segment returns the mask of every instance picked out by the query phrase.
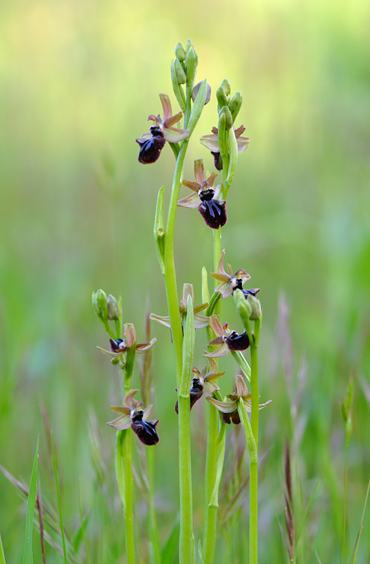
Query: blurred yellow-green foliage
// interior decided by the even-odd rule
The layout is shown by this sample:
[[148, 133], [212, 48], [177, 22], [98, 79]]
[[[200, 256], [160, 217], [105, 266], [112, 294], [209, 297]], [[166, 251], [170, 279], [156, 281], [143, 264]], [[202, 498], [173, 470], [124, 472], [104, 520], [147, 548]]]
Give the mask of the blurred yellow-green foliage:
[[[216, 125], [215, 91], [225, 76], [245, 98], [238, 122], [245, 124], [252, 143], [241, 159], [228, 201], [229, 220], [222, 237], [232, 268], [246, 268], [259, 288], [265, 318], [261, 348], [261, 396], [274, 402], [261, 415], [262, 449], [266, 456], [261, 475], [261, 561], [287, 561], [278, 523], [284, 508], [282, 446], [289, 433], [289, 406], [278, 317], [278, 297], [284, 292], [290, 309], [296, 374], [302, 357], [306, 357], [307, 373], [301, 411], [306, 424], [297, 452], [305, 507], [318, 481], [320, 492], [313, 502], [306, 526], [306, 536], [313, 539], [305, 562], [314, 562], [316, 549], [323, 563], [339, 561], [344, 459], [344, 429], [338, 409], [352, 371], [355, 383], [354, 432], [350, 447], [348, 561], [357, 533], [370, 472], [369, 399], [365, 394], [370, 364], [369, 338], [370, 223], [369, 218], [370, 81], [369, 42], [370, 4], [364, 0], [262, 0], [158, 2], [14, 0], [0, 4], [0, 175], [1, 195], [0, 300], [1, 362], [0, 417], [0, 462], [17, 477], [29, 480], [37, 435], [41, 436], [41, 488], [52, 498], [53, 488], [45, 477], [50, 464], [40, 406], [45, 405], [58, 446], [65, 518], [71, 529], [77, 524], [79, 481], [83, 506], [96, 512], [91, 520], [92, 535], [99, 538], [95, 562], [122, 562], [122, 540], [114, 479], [114, 432], [104, 424], [110, 417], [109, 405], [121, 400], [117, 374], [94, 347], [108, 344], [91, 308], [91, 292], [100, 287], [123, 298], [124, 317], [143, 335], [146, 297], [149, 293], [153, 312], [166, 314], [165, 294], [152, 239], [153, 215], [158, 188], [164, 183], [169, 194], [174, 160], [168, 145], [156, 165], [142, 166], [137, 162], [138, 148], [134, 140], [147, 130], [147, 115], [160, 113], [159, 92], [171, 93], [170, 63], [176, 43], [191, 38], [199, 55], [198, 79], [207, 78], [213, 89], [211, 103], [206, 107], [190, 146], [185, 177], [193, 178], [193, 159], [202, 157], [212, 170], [212, 158], [196, 139]], [[177, 512], [175, 383], [173, 358], [167, 329], [157, 325], [152, 332], [159, 339], [155, 352], [155, 416], [159, 418], [156, 476], [163, 539]], [[176, 237], [178, 283], [193, 282], [199, 304], [202, 265], [212, 271], [212, 236], [197, 212], [179, 208]], [[20, 562], [26, 515], [11, 485], [0, 475], [0, 529], [8, 562]], [[98, 454], [105, 482], [95, 490], [96, 471], [92, 460], [91, 421], [95, 417], [100, 443]], [[367, 517], [357, 563], [370, 561], [369, 521]], [[203, 450], [195, 448], [194, 471], [202, 479]], [[228, 358], [222, 368], [228, 370], [230, 389], [234, 366]], [[225, 306], [225, 314], [237, 323], [232, 303]], [[198, 365], [202, 365], [203, 336], [197, 345]], [[104, 171], [104, 161], [113, 167], [113, 180]], [[197, 507], [196, 524], [200, 528], [202, 507]], [[62, 561], [51, 550], [47, 562]], [[202, 500], [202, 480], [195, 479]], [[139, 517], [146, 510], [138, 501]]]

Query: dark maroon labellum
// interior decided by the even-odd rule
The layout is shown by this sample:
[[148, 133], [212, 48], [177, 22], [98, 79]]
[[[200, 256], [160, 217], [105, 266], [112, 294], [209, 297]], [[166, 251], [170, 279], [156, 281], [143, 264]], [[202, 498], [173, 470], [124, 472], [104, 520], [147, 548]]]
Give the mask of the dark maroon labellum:
[[227, 220], [226, 207], [226, 202], [217, 200], [202, 200], [202, 196], [200, 196], [202, 203], [198, 207], [198, 209], [205, 221], [208, 226], [214, 229], [224, 226]]
[[255, 288], [251, 289], [247, 289], [249, 290], [242, 289], [243, 294], [244, 294], [246, 300], [248, 297], [248, 295], [250, 295], [254, 297], [260, 292], [260, 288]]
[[125, 341], [122, 339], [120, 339], [114, 340], [110, 338], [109, 340], [110, 342], [110, 348], [112, 352], [117, 353], [122, 352], [122, 349], [120, 349], [119, 345]]
[[239, 414], [237, 410], [234, 411], [230, 413], [224, 413], [223, 411], [222, 415], [223, 421], [227, 424], [231, 424], [231, 422], [236, 425], [237, 425], [240, 423], [240, 419]]
[[143, 411], [138, 411], [140, 412], [135, 413], [132, 419], [131, 427], [138, 437], [143, 444], [149, 446], [157, 444], [160, 440], [156, 430], [156, 427], [158, 423], [158, 420], [146, 421], [143, 420]]
[[137, 139], [136, 141], [140, 146], [140, 150], [139, 154], [138, 161], [143, 164], [147, 164], [154, 163], [158, 159], [163, 148], [165, 143], [165, 139], [162, 133], [159, 128], [153, 127], [150, 129], [153, 137], [143, 142]]
[[214, 160], [214, 165], [217, 170], [221, 171], [223, 167], [222, 157], [221, 156], [219, 152], [213, 152], [211, 151], [212, 156], [213, 154]]
[[[195, 403], [202, 397], [203, 391], [203, 387], [200, 383], [200, 382], [199, 378], [194, 377], [192, 381], [192, 386], [190, 390], [190, 410], [191, 410]], [[178, 401], [176, 401], [175, 407], [174, 409], [177, 414], [178, 414]]]
[[244, 350], [248, 348], [250, 344], [249, 338], [247, 333], [244, 331], [240, 336], [237, 332], [233, 331], [230, 336], [224, 339], [230, 351], [231, 350]]

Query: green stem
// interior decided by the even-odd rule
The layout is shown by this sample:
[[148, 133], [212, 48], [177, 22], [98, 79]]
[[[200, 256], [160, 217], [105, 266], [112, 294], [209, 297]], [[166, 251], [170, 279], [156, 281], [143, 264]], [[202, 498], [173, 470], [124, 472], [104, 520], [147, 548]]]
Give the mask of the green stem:
[[345, 460], [344, 484], [344, 498], [343, 517], [343, 521], [342, 544], [342, 564], [344, 564], [345, 560], [346, 548], [346, 525], [347, 507], [348, 485], [348, 461], [349, 441], [346, 437]]
[[135, 553], [134, 530], [133, 507], [133, 484], [132, 461], [132, 430], [128, 429], [125, 433], [122, 445], [123, 466], [124, 474], [125, 486], [124, 490], [125, 494], [125, 522], [126, 544], [126, 550], [127, 564], [135, 564]]
[[147, 459], [148, 465], [149, 487], [149, 538], [150, 538], [154, 564], [161, 564], [161, 554], [157, 522], [155, 506], [154, 499], [154, 489], [153, 485], [154, 479], [154, 449], [146, 449]]
[[[253, 461], [250, 457], [250, 523], [249, 532], [250, 536], [249, 551], [249, 560], [250, 564], [258, 564], [258, 461]], [[258, 368], [257, 345], [251, 342], [251, 401], [252, 405], [251, 420], [251, 426], [256, 447], [257, 458], [258, 456], [258, 435], [259, 413], [259, 401], [258, 378]]]
[[165, 239], [165, 253], [164, 257], [165, 267], [165, 275], [164, 275], [168, 307], [171, 327], [172, 337], [175, 349], [177, 386], [179, 386], [179, 382], [182, 372], [182, 340], [183, 342], [182, 330], [177, 289], [175, 264], [174, 259], [174, 236], [177, 207], [183, 172], [185, 156], [188, 145], [188, 139], [183, 141], [177, 159], [170, 200]]
[[[216, 408], [209, 403], [208, 412], [207, 437], [206, 468], [205, 473], [205, 516], [203, 546], [203, 558], [204, 564], [213, 564], [216, 538], [217, 524], [217, 513], [218, 509], [217, 505], [211, 504], [211, 499], [215, 484], [216, 478], [217, 463], [218, 415]], [[221, 228], [213, 231], [213, 253], [214, 271], [217, 272], [218, 264], [221, 254]], [[215, 313], [221, 314], [221, 300], [217, 299]], [[215, 279], [215, 287], [219, 284]]]

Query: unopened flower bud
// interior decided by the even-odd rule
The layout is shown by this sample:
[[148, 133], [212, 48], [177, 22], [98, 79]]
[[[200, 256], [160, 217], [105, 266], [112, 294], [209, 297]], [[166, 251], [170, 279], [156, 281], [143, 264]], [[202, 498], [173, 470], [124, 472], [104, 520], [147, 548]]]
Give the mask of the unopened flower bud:
[[235, 122], [235, 120], [239, 112], [242, 105], [243, 99], [241, 92], [237, 92], [230, 101], [228, 106], [233, 118], [233, 122]]
[[242, 318], [245, 317], [249, 320], [252, 314], [252, 307], [250, 303], [246, 300], [242, 290], [238, 289], [237, 288], [234, 292], [234, 298], [236, 305], [238, 313], [240, 314]]
[[233, 124], [233, 118], [231, 113], [228, 107], [226, 106], [225, 106], [221, 109], [220, 116], [220, 120], [223, 115], [225, 116], [225, 129], [227, 130], [231, 129], [231, 128]]
[[231, 87], [230, 82], [226, 79], [224, 79], [221, 84], [221, 88], [222, 86], [225, 92], [226, 96], [230, 96], [231, 91]]
[[193, 45], [192, 41], [189, 39], [188, 39], [185, 46], [185, 53], [187, 53], [190, 47], [194, 46]]
[[108, 316], [107, 297], [105, 293], [102, 289], [99, 289], [95, 294], [93, 291], [92, 298], [92, 303], [95, 310], [99, 318], [100, 318], [104, 321], [108, 320]]
[[186, 54], [184, 49], [181, 43], [180, 42], [176, 45], [175, 49], [175, 53], [176, 57], [180, 62], [184, 62], [185, 60], [185, 56]]
[[249, 294], [246, 301], [250, 304], [252, 312], [251, 311], [250, 320], [254, 321], [260, 318], [262, 312], [260, 303], [258, 299], [252, 295]]
[[186, 54], [185, 63], [186, 71], [186, 75], [188, 84], [192, 84], [194, 80], [198, 63], [198, 57], [193, 47], [191, 46], [190, 46]]
[[176, 76], [179, 84], [185, 84], [186, 82], [186, 75], [181, 63], [180, 62], [178, 59], [175, 59], [174, 63], [175, 67]]
[[[194, 102], [198, 93], [199, 89], [202, 84], [203, 81], [201, 81], [193, 88], [192, 93], [192, 98], [193, 102]], [[207, 82], [207, 92], [205, 101], [204, 105], [205, 105], [210, 101], [211, 93], [211, 87]]]
[[118, 303], [116, 299], [113, 295], [109, 294], [107, 301], [108, 319], [113, 320], [119, 320], [119, 314], [120, 316]]
[[224, 89], [223, 86], [221, 86], [217, 89], [216, 94], [216, 95], [218, 103], [218, 111], [220, 112], [222, 108], [228, 104], [227, 97]]

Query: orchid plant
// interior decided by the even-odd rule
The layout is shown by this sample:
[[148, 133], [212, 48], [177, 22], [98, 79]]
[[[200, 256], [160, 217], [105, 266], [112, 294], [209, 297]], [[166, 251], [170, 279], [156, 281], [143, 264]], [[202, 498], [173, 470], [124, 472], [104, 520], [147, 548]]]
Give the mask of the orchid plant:
[[[241, 424], [245, 434], [250, 466], [249, 564], [258, 564], [258, 434], [259, 410], [270, 402], [259, 404], [258, 379], [258, 349], [263, 311], [257, 296], [259, 288], [247, 290], [242, 287], [251, 277], [242, 267], [234, 272], [229, 264], [224, 268], [225, 250], [221, 251], [221, 232], [229, 219], [226, 212], [227, 196], [235, 175], [239, 155], [248, 147], [249, 138], [243, 136], [245, 126], [233, 127], [242, 105], [242, 95], [238, 92], [232, 97], [230, 83], [224, 79], [216, 94], [217, 99], [218, 127], [213, 127], [211, 135], [203, 135], [199, 141], [211, 151], [217, 172], [208, 172], [202, 158], [194, 162], [194, 180], [183, 180], [183, 174], [187, 150], [200, 116], [211, 97], [211, 90], [205, 79], [195, 85], [198, 58], [190, 39], [184, 47], [179, 43], [175, 49], [175, 58], [171, 65], [171, 75], [174, 94], [181, 110], [173, 115], [169, 95], [160, 94], [163, 115], [150, 115], [149, 120], [153, 122], [149, 131], [136, 140], [140, 147], [138, 161], [143, 164], [156, 163], [167, 141], [176, 159], [166, 222], [164, 210], [164, 186], [159, 190], [154, 223], [155, 246], [167, 294], [168, 315], [151, 314], [150, 319], [164, 325], [170, 329], [174, 353], [177, 393], [175, 410], [178, 415], [179, 478], [180, 490], [180, 534], [178, 551], [180, 564], [195, 564], [191, 459], [191, 408], [204, 396], [207, 413], [207, 438], [205, 468], [205, 499], [203, 539], [198, 542], [199, 563], [210, 564], [215, 562], [218, 498], [223, 469], [227, 423]], [[146, 407], [134, 398], [139, 392], [139, 383], [132, 384], [137, 353], [142, 353], [144, 360], [142, 371], [150, 372], [150, 358], [156, 341], [147, 330], [146, 343], [138, 344], [134, 326], [129, 323], [122, 325], [121, 301], [99, 290], [92, 295], [94, 308], [108, 335], [109, 350], [98, 347], [122, 371], [124, 396], [122, 406], [111, 407], [120, 416], [107, 424], [116, 429], [116, 468], [118, 485], [125, 516], [126, 564], [139, 563], [134, 530], [132, 442], [133, 432], [146, 447], [157, 445], [161, 433], [165, 432], [158, 421], [149, 419], [152, 405]], [[202, 304], [194, 306], [193, 284], [184, 284], [182, 298], [179, 302], [174, 250], [176, 215], [179, 207], [197, 208], [213, 238], [213, 266], [214, 291], [209, 295], [207, 269], [202, 270]], [[164, 564], [156, 522], [152, 474], [149, 478], [149, 530], [153, 564]], [[232, 330], [222, 319], [222, 300], [232, 296], [241, 321], [242, 330]], [[229, 351], [238, 365], [234, 392], [223, 397], [220, 388], [221, 378], [228, 389], [235, 376], [226, 374], [218, 364]], [[194, 358], [195, 338], [202, 339], [208, 349], [203, 353], [207, 363], [200, 371], [195, 366], [200, 360]], [[151, 380], [145, 376], [141, 393], [150, 403]], [[153, 448], [147, 448], [148, 468], [153, 468]], [[189, 188], [192, 194], [179, 199], [181, 185]], [[248, 350], [250, 362], [245, 358]]]

